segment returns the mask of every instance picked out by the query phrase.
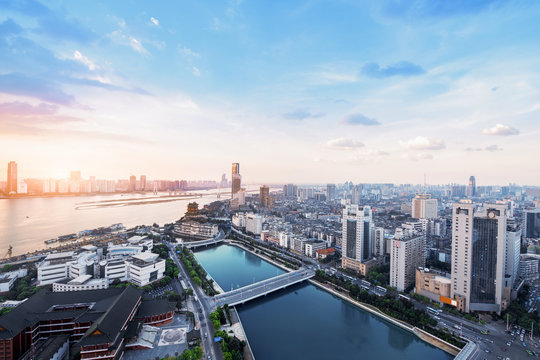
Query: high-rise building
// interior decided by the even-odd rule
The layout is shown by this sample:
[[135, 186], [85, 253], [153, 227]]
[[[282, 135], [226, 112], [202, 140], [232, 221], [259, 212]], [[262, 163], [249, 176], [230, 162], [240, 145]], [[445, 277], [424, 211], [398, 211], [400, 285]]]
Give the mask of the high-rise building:
[[270, 204], [269, 187], [265, 185], [264, 185], [260, 187], [260, 206], [264, 208], [268, 208]]
[[18, 170], [16, 161], [12, 161], [8, 163], [7, 180], [6, 193], [9, 194], [15, 194], [17, 193], [18, 181]]
[[365, 273], [366, 269], [362, 264], [372, 259], [373, 245], [373, 240], [375, 231], [371, 208], [369, 205], [362, 208], [356, 205], [348, 205], [343, 209], [342, 230], [342, 266], [345, 268], [351, 268]]
[[506, 248], [505, 255], [506, 253], [505, 264], [505, 276], [507, 279], [510, 275], [510, 289], [518, 278], [518, 276], [520, 257], [521, 239], [522, 231], [517, 223], [516, 223], [514, 218], [508, 218], [507, 222], [506, 241]]
[[416, 268], [425, 267], [425, 246], [426, 238], [424, 234], [420, 235], [415, 235], [408, 237], [404, 235], [400, 228], [398, 228], [391, 243], [390, 256], [390, 286], [396, 287], [398, 291], [403, 291], [415, 283]]
[[136, 176], [132, 175], [131, 175], [129, 179], [129, 183], [128, 190], [130, 192], [134, 192], [136, 189]]
[[226, 188], [228, 185], [228, 181], [225, 173], [223, 173], [222, 176], [220, 184], [221, 189], [222, 188]]
[[481, 208], [470, 201], [464, 200], [453, 205], [452, 246], [452, 296], [457, 302], [458, 309], [466, 312], [473, 311], [486, 311], [499, 313], [507, 307], [509, 301], [507, 288], [511, 287], [511, 279], [505, 275], [507, 237], [506, 239], [507, 223], [506, 206], [496, 204], [484, 204]]
[[385, 234], [385, 229], [381, 227], [376, 227], [375, 230], [374, 234], [374, 238], [373, 255], [376, 256], [384, 256], [386, 251]]
[[141, 175], [140, 178], [139, 190], [144, 191], [145, 191], [146, 187], [146, 177], [145, 175]]
[[361, 185], [356, 185], [352, 188], [351, 203], [354, 204], [359, 204], [360, 200]]
[[284, 196], [287, 197], [296, 197], [297, 195], [297, 186], [293, 184], [285, 184], [283, 188]]
[[232, 183], [231, 194], [231, 198], [234, 198], [234, 196], [241, 188], [241, 176], [239, 170], [239, 163], [233, 163], [232, 166]]
[[532, 209], [526, 209], [523, 214], [523, 235], [525, 238], [536, 239], [540, 239], [540, 208], [537, 207]]
[[334, 184], [327, 184], [327, 201], [331, 201], [335, 199], [336, 193], [336, 185]]
[[412, 201], [412, 212], [411, 216], [416, 219], [432, 219], [438, 217], [438, 199], [432, 199], [430, 194], [418, 194]]
[[476, 196], [476, 183], [475, 176], [470, 176], [468, 184], [466, 191], [466, 196], [468, 197], [472, 197]]

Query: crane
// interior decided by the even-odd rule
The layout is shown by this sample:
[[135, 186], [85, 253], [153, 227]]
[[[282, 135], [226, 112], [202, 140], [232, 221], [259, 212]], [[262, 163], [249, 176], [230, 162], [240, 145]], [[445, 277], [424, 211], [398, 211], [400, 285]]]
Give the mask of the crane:
[[12, 252], [13, 248], [10, 244], [6, 253], [3, 257], [2, 259], [6, 259], [7, 258], [11, 259], [12, 255]]

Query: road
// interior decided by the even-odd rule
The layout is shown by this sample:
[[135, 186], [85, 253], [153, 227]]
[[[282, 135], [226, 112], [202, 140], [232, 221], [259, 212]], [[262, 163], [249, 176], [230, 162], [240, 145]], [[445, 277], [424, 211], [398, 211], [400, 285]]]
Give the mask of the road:
[[[193, 283], [191, 278], [187, 274], [176, 253], [176, 250], [174, 245], [170, 243], [166, 243], [169, 249], [169, 256], [175, 263], [179, 269], [179, 277], [183, 278], [191, 287], [194, 291], [195, 296], [187, 298], [188, 308], [191, 308], [200, 325], [201, 342], [205, 356], [204, 360], [209, 356], [213, 359], [218, 359], [217, 353], [218, 354], [221, 359], [221, 352], [215, 345], [213, 341], [214, 337], [214, 330], [213, 325], [209, 320], [211, 309], [210, 304], [205, 299], [207, 298], [200, 288]], [[208, 334], [207, 338], [204, 334]]]

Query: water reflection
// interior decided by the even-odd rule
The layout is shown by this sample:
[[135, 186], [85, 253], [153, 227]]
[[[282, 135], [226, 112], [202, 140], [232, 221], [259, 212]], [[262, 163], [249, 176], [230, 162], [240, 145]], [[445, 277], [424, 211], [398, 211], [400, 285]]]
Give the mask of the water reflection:
[[248, 252], [245, 252], [244, 254], [244, 258], [247, 265], [256, 266], [256, 267], [260, 267], [262, 262], [261, 258], [258, 257]]
[[388, 336], [388, 343], [392, 348], [397, 350], [402, 351], [409, 347], [409, 345], [415, 340], [410, 334], [404, 333], [404, 331], [395, 327], [389, 327]]

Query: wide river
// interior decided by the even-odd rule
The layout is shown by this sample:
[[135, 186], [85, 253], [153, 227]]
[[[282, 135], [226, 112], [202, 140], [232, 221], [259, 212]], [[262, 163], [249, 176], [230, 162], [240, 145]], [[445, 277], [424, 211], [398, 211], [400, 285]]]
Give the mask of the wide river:
[[[293, 360], [303, 359], [316, 360], [355, 359], [444, 360], [454, 358], [450, 354], [422, 341], [413, 334], [383, 320], [317, 287], [305, 282], [252, 301], [237, 308], [256, 360]], [[227, 245], [222, 245], [195, 252], [195, 256], [208, 272], [225, 291], [275, 276], [284, 271], [240, 248]]]
[[181, 218], [185, 213], [189, 202], [195, 201], [201, 206], [217, 200], [217, 190], [195, 191], [205, 196], [195, 199], [191, 198], [187, 199], [179, 198], [175, 201], [166, 201], [174, 199], [166, 197], [159, 197], [169, 194], [137, 194], [53, 197], [44, 197], [9, 199], [0, 199], [0, 257], [3, 256], [9, 245], [13, 245], [13, 254], [17, 255], [45, 248], [44, 240], [55, 238], [59, 236], [118, 223], [122, 223], [127, 227], [132, 227], [136, 225], [151, 225], [156, 222], [161, 225], [175, 221]]

